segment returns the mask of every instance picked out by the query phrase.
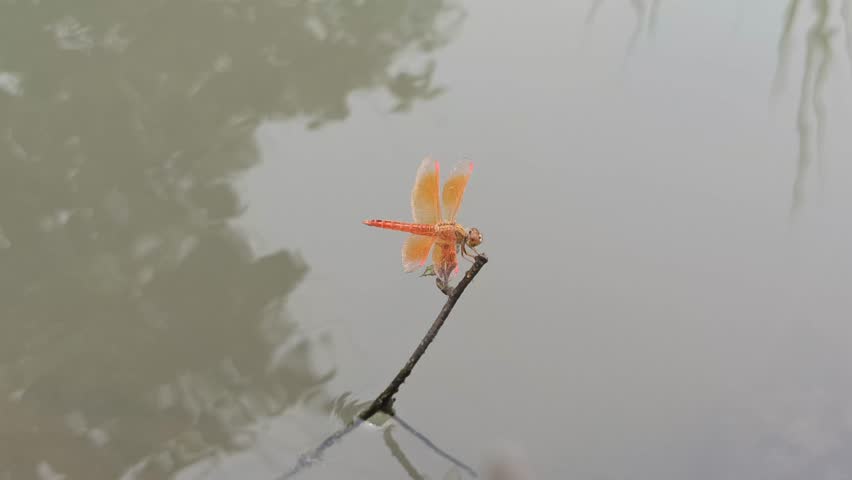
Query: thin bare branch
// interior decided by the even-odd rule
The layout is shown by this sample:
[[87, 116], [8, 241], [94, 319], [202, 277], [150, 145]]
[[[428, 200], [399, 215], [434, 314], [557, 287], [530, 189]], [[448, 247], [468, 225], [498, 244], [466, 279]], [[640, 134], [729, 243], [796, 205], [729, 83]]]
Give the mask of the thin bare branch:
[[373, 402], [366, 410], [359, 415], [359, 419], [366, 420], [380, 411], [390, 415], [394, 414], [393, 405], [395, 397], [401, 386], [412, 372], [417, 363], [436, 336], [460, 297], [464, 291], [488, 260], [485, 255], [477, 255], [472, 266], [465, 274], [456, 287], [449, 291], [447, 301], [429, 330], [401, 370], [386, 388]]
[[[488, 261], [486, 255], [480, 254], [475, 257], [473, 265], [459, 282], [456, 287], [451, 289], [446, 286], [442, 290], [449, 296], [431, 327], [403, 367], [390, 383], [363, 412], [351, 422], [328, 437], [315, 448], [301, 455], [296, 465], [276, 480], [285, 480], [291, 478], [320, 459], [324, 451], [365, 421], [380, 411], [396, 418], [393, 407], [395, 396], [443, 325], [460, 297], [474, 278]], [[433, 443], [415, 431], [409, 426], [397, 418], [401, 425], [423, 441], [439, 454], [470, 473], [474, 477], [478, 476], [473, 470], [436, 447]]]

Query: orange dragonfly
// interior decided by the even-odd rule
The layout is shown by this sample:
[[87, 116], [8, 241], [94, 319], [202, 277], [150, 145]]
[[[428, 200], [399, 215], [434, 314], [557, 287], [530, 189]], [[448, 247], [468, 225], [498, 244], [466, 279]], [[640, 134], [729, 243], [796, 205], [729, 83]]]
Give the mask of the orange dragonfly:
[[[421, 162], [411, 195], [413, 223], [384, 220], [364, 220], [364, 224], [375, 227], [406, 232], [412, 234], [405, 240], [402, 250], [402, 259], [404, 271], [410, 272], [425, 265], [431, 249], [433, 263], [432, 268], [440, 283], [446, 286], [451, 276], [458, 272], [457, 252], [464, 258], [471, 259], [472, 255], [468, 252], [468, 248], [478, 255], [475, 247], [482, 243], [483, 237], [477, 228], [467, 230], [455, 221], [473, 166], [471, 162], [461, 162], [452, 171], [445, 183], [439, 200], [439, 163], [428, 157]], [[443, 204], [443, 217], [440, 205]]]

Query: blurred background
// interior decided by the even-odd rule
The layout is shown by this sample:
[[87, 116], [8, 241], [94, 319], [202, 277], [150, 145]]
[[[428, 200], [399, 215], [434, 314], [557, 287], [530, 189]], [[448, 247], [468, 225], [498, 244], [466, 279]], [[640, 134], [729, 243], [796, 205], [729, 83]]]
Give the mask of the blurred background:
[[[432, 279], [402, 273], [398, 254], [405, 235], [363, 227], [363, 218], [410, 219], [409, 192], [420, 160], [430, 154], [448, 166], [466, 157], [476, 164], [458, 220], [483, 232], [490, 261], [472, 285], [398, 397], [397, 412], [442, 448], [477, 467], [506, 443], [528, 463], [536, 479], [846, 479], [852, 470], [851, 296], [846, 293], [852, 279], [852, 136], [852, 0], [611, 0], [518, 2], [470, 0], [236, 0], [48, 2], [1, 0], [0, 17], [0, 479], [275, 478], [379, 393], [408, 357], [444, 302]], [[344, 439], [301, 478], [467, 478], [416, 438], [392, 423], [362, 427]]]

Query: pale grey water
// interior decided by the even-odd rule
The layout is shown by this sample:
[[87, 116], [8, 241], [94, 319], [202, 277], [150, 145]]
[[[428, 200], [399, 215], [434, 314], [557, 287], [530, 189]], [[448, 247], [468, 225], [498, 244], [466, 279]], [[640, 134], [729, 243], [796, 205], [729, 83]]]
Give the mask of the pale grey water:
[[[432, 154], [447, 166], [466, 156], [476, 164], [459, 220], [483, 230], [489, 261], [397, 398], [398, 413], [438, 445], [474, 466], [505, 442], [527, 458], [537, 479], [852, 479], [852, 327], [850, 321], [852, 166], [852, 86], [846, 29], [849, 5], [839, 1], [800, 2], [785, 38], [786, 1], [611, 1], [514, 2], [502, 1], [226, 2], [90, 2], [0, 2], [0, 201], [0, 478], [275, 478], [381, 390], [408, 356], [444, 302], [431, 280], [401, 273], [398, 254], [404, 235], [361, 226], [363, 218], [408, 219], [408, 193], [421, 157]], [[396, 425], [389, 433], [365, 426], [331, 449], [303, 478], [444, 478], [452, 466]]]

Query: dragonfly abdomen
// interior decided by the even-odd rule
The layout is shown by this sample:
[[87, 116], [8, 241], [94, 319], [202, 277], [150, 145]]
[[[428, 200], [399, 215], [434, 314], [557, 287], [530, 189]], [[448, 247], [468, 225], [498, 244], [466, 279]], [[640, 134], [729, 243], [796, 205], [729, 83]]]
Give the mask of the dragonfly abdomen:
[[419, 235], [430, 236], [435, 235], [435, 225], [411, 223], [385, 220], [372, 219], [370, 220], [365, 220], [363, 223], [369, 226], [393, 230], [406, 232]]

